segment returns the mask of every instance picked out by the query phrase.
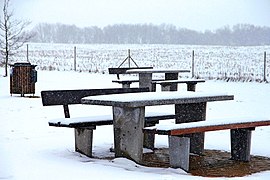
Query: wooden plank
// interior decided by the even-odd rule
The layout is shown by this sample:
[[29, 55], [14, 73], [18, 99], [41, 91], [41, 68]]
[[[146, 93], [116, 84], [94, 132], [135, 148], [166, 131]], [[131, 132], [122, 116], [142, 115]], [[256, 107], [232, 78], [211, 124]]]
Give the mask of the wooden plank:
[[192, 83], [196, 83], [205, 82], [205, 80], [203, 79], [190, 80], [192, 79], [188, 80], [190, 79], [184, 80], [179, 79], [177, 80], [171, 80], [157, 81], [153, 83], [160, 84], [166, 84], [181, 83], [190, 83], [188, 84]]
[[113, 80], [111, 81], [115, 83], [124, 84], [129, 83], [130, 84], [135, 82], [139, 82], [139, 80]]
[[[145, 127], [144, 132], [149, 133], [151, 133], [163, 135], [180, 135], [196, 133], [201, 132], [214, 131], [230, 129], [236, 129], [253, 128], [261, 126], [269, 126], [270, 124], [270, 120], [260, 120], [262, 121], [257, 120], [259, 121], [243, 122], [236, 123], [218, 124], [210, 124], [203, 126], [199, 125], [201, 126], [194, 127], [197, 122], [190, 122], [190, 124], [194, 124], [194, 126], [192, 127], [182, 127], [177, 129], [173, 129], [173, 125], [171, 129], [170, 128], [166, 128], [162, 129], [162, 127], [160, 128], [156, 128], [155, 126], [146, 128]], [[203, 121], [201, 121], [197, 123], [201, 123]]]
[[[196, 133], [201, 132], [213, 131], [231, 129], [239, 129], [256, 127], [261, 126], [269, 126], [270, 124], [270, 120], [266, 121], [251, 122], [241, 123], [226, 124], [218, 125], [213, 125], [198, 127], [187, 128], [170, 130], [165, 131], [163, 132], [167, 132], [170, 135], [180, 135]], [[162, 132], [161, 130], [160, 132]]]
[[81, 104], [81, 100], [83, 97], [90, 96], [100, 95], [113, 94], [129, 93], [144, 92], [149, 92], [149, 88], [107, 88], [105, 89], [87, 89], [67, 90], [54, 90], [42, 91], [41, 94], [43, 106], [61, 105], [76, 104]]
[[126, 74], [126, 71], [132, 69], [153, 69], [153, 67], [130, 67], [124, 68], [125, 67], [121, 68], [108, 68], [109, 74]]
[[129, 74], [146, 73], [186, 73], [190, 72], [190, 70], [186, 70], [174, 69], [129, 69], [131, 70], [127, 70], [126, 73]]
[[[140, 82], [138, 79], [136, 80], [112, 80], [113, 83], [126, 84], [130, 84]], [[151, 81], [154, 83], [157, 81], [161, 82], [162, 81], [166, 81], [163, 79], [155, 79]]]

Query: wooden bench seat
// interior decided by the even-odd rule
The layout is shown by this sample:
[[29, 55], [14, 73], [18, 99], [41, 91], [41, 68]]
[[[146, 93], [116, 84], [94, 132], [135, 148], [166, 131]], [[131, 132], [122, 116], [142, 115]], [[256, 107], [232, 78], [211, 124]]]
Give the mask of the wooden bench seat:
[[[81, 104], [81, 100], [83, 97], [90, 96], [102, 95], [111, 94], [132, 93], [143, 92], [149, 92], [149, 88], [109, 88], [105, 89], [89, 89], [67, 90], [54, 90], [42, 91], [41, 94], [43, 106], [51, 106], [62, 105], [64, 110], [64, 117], [66, 118], [57, 119], [49, 121], [49, 126], [75, 128], [75, 150], [87, 156], [92, 157], [92, 152], [93, 130], [95, 130], [97, 126], [105, 125], [109, 125], [113, 124], [112, 115], [91, 116], [87, 117], [70, 117], [69, 105]], [[147, 126], [152, 126], [156, 124], [159, 120], [172, 119], [176, 116], [173, 114], [156, 112], [150, 113], [146, 113], [145, 124]], [[149, 145], [146, 143], [154, 141], [154, 137], [150, 135], [145, 137], [152, 140], [146, 140], [145, 147], [153, 147], [153, 142]]]
[[231, 157], [233, 160], [248, 161], [250, 160], [251, 136], [251, 131], [260, 126], [270, 126], [270, 118], [248, 117], [244, 117], [242, 118], [232, 118], [220, 120], [202, 121], [186, 123], [169, 125], [158, 125], [144, 128], [144, 133], [167, 135], [169, 136], [169, 144], [170, 164], [172, 167], [181, 168], [187, 171], [189, 170], [190, 139], [189, 136], [190, 134], [210, 131], [227, 130], [229, 129], [231, 132]]
[[157, 81], [153, 81], [153, 87], [157, 86], [156, 85], [156, 84], [160, 84], [161, 86], [162, 91], [177, 91], [177, 84], [182, 83], [188, 84], [187, 85], [187, 91], [195, 91], [196, 89], [196, 84], [199, 83], [205, 82], [205, 80], [203, 79], [180, 79], [176, 80], [167, 80]]

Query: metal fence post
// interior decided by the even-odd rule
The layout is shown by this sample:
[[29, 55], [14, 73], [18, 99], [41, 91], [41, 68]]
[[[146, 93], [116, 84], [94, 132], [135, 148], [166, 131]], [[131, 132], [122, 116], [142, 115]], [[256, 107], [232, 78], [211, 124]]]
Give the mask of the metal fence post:
[[76, 45], [74, 48], [74, 71], [76, 71]]
[[195, 67], [193, 66], [195, 66], [194, 61], [194, 49], [192, 52], [192, 78], [196, 77], [195, 76], [195, 72], [194, 71]]
[[267, 77], [266, 68], [266, 50], [264, 53], [264, 76], [263, 81], [266, 82], [267, 80], [266, 75]]
[[28, 43], [27, 46], [27, 62], [29, 62], [29, 52]]

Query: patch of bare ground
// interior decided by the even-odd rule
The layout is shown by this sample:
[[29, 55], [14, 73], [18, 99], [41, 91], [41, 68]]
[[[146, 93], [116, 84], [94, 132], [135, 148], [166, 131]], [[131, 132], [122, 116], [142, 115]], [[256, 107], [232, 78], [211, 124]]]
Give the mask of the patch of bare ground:
[[[235, 161], [230, 159], [230, 152], [226, 152], [217, 150], [205, 150], [204, 154], [203, 156], [191, 155], [190, 158], [190, 174], [195, 176], [212, 177], [240, 177], [264, 171], [270, 170], [270, 157], [255, 156], [251, 156], [251, 161], [247, 162]], [[152, 153], [145, 153], [143, 159], [143, 165], [153, 167], [169, 167], [169, 160], [168, 149], [157, 149]]]

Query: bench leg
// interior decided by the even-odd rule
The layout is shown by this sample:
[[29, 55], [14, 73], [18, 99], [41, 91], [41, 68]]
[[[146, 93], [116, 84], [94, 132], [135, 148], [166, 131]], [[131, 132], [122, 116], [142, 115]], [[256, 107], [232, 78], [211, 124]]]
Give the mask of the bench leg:
[[161, 91], [170, 91], [170, 85], [164, 84], [165, 85], [161, 85]]
[[145, 108], [143, 107], [134, 108], [126, 107], [113, 107], [114, 138], [115, 156], [116, 157], [125, 157], [135, 161], [139, 163], [142, 162], [143, 148], [143, 133], [145, 114]]
[[78, 152], [79, 152], [89, 157], [92, 157], [92, 147], [93, 135], [93, 131], [95, 128], [96, 127], [92, 127], [88, 128], [75, 128], [75, 151]]
[[130, 88], [130, 84], [132, 83], [123, 83], [122, 86], [122, 88]]
[[152, 88], [151, 92], [156, 92], [156, 83], [152, 83]]
[[170, 166], [174, 168], [180, 168], [186, 171], [189, 171], [189, 162], [190, 144], [190, 138], [186, 137], [170, 136], [168, 136], [169, 140], [169, 152]]
[[196, 83], [187, 83], [187, 91], [194, 91], [195, 92], [196, 87]]
[[[144, 138], [143, 147], [146, 148], [154, 150], [155, 138], [155, 134], [153, 133], [144, 133]], [[145, 127], [155, 126], [157, 124], [155, 123], [149, 123], [145, 122]]]
[[161, 85], [161, 91], [177, 91], [177, 83], [172, 83], [168, 84], [165, 84]]
[[[200, 103], [180, 104], [176, 104], [175, 107], [176, 120], [176, 124], [191, 122], [200, 121], [204, 121], [206, 118], [206, 102], [202, 102], [204, 103]], [[202, 155], [204, 151], [204, 133], [195, 133], [187, 136], [191, 138], [190, 141], [191, 145], [190, 150], [191, 153], [196, 153], [194, 154]]]
[[251, 137], [252, 129], [233, 129], [229, 132], [231, 132], [231, 158], [234, 160], [246, 161], [250, 161], [250, 157], [251, 141]]

